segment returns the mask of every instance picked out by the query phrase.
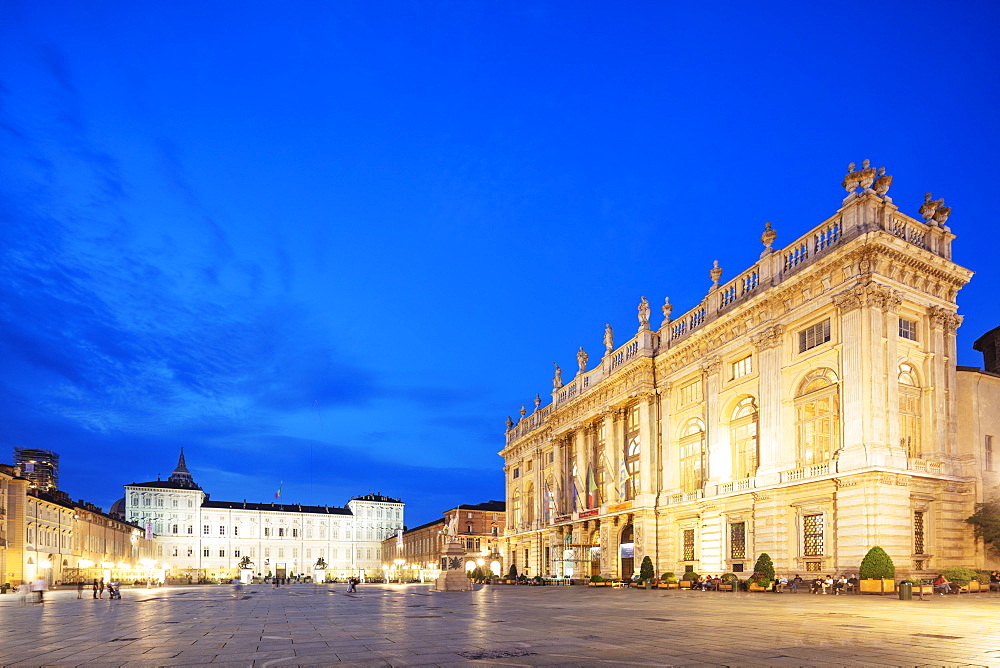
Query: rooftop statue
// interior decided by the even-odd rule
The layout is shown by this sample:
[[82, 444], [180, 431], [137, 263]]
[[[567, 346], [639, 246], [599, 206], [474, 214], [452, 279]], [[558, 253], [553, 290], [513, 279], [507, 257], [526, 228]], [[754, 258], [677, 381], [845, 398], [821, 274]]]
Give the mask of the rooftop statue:
[[555, 369], [555, 373], [553, 379], [553, 389], [560, 389], [563, 385], [561, 373], [561, 369], [558, 364], [554, 362]]
[[606, 327], [603, 339], [606, 351], [606, 354], [610, 354], [614, 349], [614, 343], [613, 330], [610, 324], [606, 324]]
[[646, 297], [642, 295], [638, 310], [638, 318], [640, 325], [640, 330], [644, 330], [649, 329], [650, 308]]
[[581, 345], [578, 352], [577, 356], [579, 371], [581, 374], [586, 371], [586, 368], [589, 357]]

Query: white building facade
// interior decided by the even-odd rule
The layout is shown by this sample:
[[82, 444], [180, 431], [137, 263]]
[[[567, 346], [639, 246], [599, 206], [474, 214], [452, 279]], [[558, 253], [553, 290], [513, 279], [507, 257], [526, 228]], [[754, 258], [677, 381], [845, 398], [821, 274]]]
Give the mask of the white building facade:
[[166, 569], [168, 581], [224, 580], [235, 576], [243, 566], [257, 577], [324, 576], [341, 579], [350, 575], [373, 577], [381, 574], [381, 542], [403, 527], [404, 504], [400, 500], [373, 494], [353, 498], [343, 507], [237, 501], [214, 501], [191, 479], [182, 452], [177, 468], [167, 481], [155, 481], [125, 485], [124, 513], [128, 520], [145, 527], [154, 536], [156, 560]]

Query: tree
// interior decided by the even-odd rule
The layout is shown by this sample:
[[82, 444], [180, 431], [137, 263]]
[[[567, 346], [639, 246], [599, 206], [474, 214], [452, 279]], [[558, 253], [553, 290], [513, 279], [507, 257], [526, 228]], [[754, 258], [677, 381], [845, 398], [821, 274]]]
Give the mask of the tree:
[[511, 564], [508, 574], [508, 578], [516, 580], [518, 577], [518, 572], [516, 566], [513, 564]]
[[652, 562], [650, 557], [648, 555], [643, 558], [641, 564], [639, 577], [641, 582], [651, 581], [654, 576], [654, 571]]
[[992, 500], [976, 504], [974, 514], [965, 520], [969, 524], [973, 525], [976, 537], [983, 540], [990, 549], [996, 552], [1000, 552], [1000, 500]]
[[775, 573], [773, 563], [770, 557], [767, 553], [761, 553], [755, 564], [753, 574], [750, 579], [764, 587], [775, 579]]
[[895, 575], [895, 570], [893, 562], [887, 553], [880, 546], [874, 546], [868, 552], [863, 559], [859, 568], [859, 578], [864, 579], [892, 579]]

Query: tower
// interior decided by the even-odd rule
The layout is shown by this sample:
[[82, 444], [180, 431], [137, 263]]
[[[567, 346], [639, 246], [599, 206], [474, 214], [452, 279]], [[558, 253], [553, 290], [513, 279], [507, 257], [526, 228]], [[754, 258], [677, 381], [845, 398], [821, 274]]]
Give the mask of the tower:
[[47, 491], [56, 489], [59, 455], [52, 451], [43, 449], [14, 447], [14, 464], [21, 469], [21, 476], [29, 480], [29, 488]]

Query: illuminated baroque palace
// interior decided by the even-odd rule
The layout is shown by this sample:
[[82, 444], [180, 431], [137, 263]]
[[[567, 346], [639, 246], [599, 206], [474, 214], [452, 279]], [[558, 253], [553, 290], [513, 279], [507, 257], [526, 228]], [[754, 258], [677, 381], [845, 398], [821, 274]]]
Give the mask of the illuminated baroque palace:
[[530, 575], [629, 577], [645, 555], [652, 559], [656, 572], [749, 573], [758, 554], [768, 553], [781, 573], [856, 571], [867, 549], [878, 544], [890, 554], [900, 575], [927, 575], [946, 566], [986, 566], [987, 557], [965, 520], [997, 481], [992, 456], [993, 435], [1000, 431], [1000, 374], [956, 366], [957, 294], [973, 273], [951, 261], [950, 209], [928, 193], [917, 218], [902, 214], [888, 195], [892, 177], [865, 162], [859, 171], [852, 162], [843, 184], [848, 194], [838, 212], [783, 248], [774, 248], [777, 232], [766, 224], [760, 260], [725, 283], [718, 265], [709, 272], [713, 285], [700, 303], [674, 319], [668, 299], [659, 330], [650, 326], [650, 308], [644, 296], [638, 310], [638, 331], [617, 347], [610, 326], [605, 329], [605, 354], [593, 369], [581, 347], [576, 375], [564, 383], [557, 366], [551, 403], [508, 421], [504, 456], [508, 511], [504, 559]]

